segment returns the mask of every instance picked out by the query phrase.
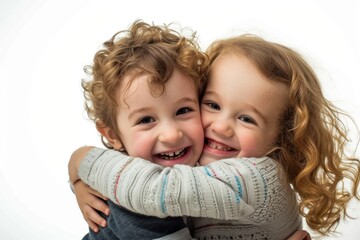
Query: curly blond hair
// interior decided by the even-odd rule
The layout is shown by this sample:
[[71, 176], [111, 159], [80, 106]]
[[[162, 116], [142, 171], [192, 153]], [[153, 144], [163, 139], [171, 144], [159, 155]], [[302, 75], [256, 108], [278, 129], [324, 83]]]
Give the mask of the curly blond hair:
[[[133, 79], [144, 74], [149, 77], [149, 86], [152, 91], [160, 89], [161, 95], [165, 89], [165, 85], [175, 68], [192, 79], [199, 94], [205, 82], [208, 63], [207, 55], [201, 51], [197, 41], [195, 32], [189, 31], [189, 36], [182, 36], [179, 31], [170, 28], [171, 24], [161, 26], [151, 25], [138, 20], [132, 24], [128, 30], [124, 30], [117, 33], [109, 40], [103, 43], [103, 48], [96, 53], [93, 60], [93, 65], [88, 65], [84, 67], [84, 71], [90, 76], [90, 80], [83, 80], [82, 84], [85, 100], [85, 107], [89, 118], [95, 122], [98, 127], [108, 127], [113, 130], [119, 135], [115, 117], [117, 104], [115, 97], [116, 91], [123, 81], [126, 76], [131, 76]], [[103, 141], [106, 147], [112, 148], [110, 145]]]
[[[271, 151], [269, 155], [279, 161], [283, 166], [294, 189], [299, 195], [299, 211], [304, 216], [309, 227], [322, 235], [327, 235], [335, 230], [341, 217], [349, 216], [346, 211], [347, 205], [353, 197], [360, 198], [358, 190], [360, 175], [360, 163], [358, 158], [346, 157], [345, 148], [348, 141], [347, 136], [348, 130], [340, 117], [349, 117], [324, 97], [316, 74], [306, 61], [295, 51], [285, 46], [267, 41], [257, 36], [245, 34], [240, 36], [214, 42], [207, 50], [210, 60], [210, 65], [218, 56], [229, 53], [235, 53], [243, 55], [253, 62], [260, 72], [269, 79], [287, 83], [289, 87], [288, 103], [280, 122], [281, 129], [277, 139], [275, 150]], [[350, 191], [344, 187], [344, 179], [352, 184]]]

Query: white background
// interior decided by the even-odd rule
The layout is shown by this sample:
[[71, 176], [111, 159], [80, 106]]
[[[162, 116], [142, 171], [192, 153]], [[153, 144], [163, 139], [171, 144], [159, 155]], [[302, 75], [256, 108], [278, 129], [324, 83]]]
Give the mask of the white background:
[[[201, 45], [204, 49], [215, 39], [245, 32], [257, 33], [269, 40], [281, 42], [299, 51], [308, 59], [320, 76], [326, 96], [353, 116], [358, 125], [360, 125], [360, 89], [359, 85], [360, 53], [360, 6], [356, 0], [278, 1], [194, 1], [120, 1], [98, 1], [84, 0], [80, 1], [30, 0], [0, 0], [0, 115], [0, 238], [5, 240], [12, 239], [25, 239], [64, 240], [81, 239], [87, 230], [87, 226], [83, 220], [74, 197], [67, 183], [67, 162], [72, 151], [83, 144], [102, 146], [94, 126], [86, 117], [83, 107], [83, 98], [80, 85], [83, 75], [82, 67], [90, 63], [95, 52], [105, 40], [109, 39], [115, 32], [127, 28], [136, 18], [157, 24], [177, 22], [198, 32]], [[342, 222], [338, 229], [343, 234], [337, 239], [360, 239], [360, 219]], [[354, 216], [360, 217], [360, 205], [355, 203], [350, 206], [350, 213]]]

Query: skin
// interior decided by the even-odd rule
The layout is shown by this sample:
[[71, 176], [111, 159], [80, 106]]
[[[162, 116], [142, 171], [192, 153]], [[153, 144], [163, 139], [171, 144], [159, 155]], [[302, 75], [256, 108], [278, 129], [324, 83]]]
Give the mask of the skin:
[[279, 130], [278, 120], [284, 110], [288, 94], [288, 86], [281, 82], [270, 80], [261, 74], [250, 60], [244, 56], [239, 54], [227, 54], [218, 57], [212, 64], [209, 81], [202, 100], [201, 111], [202, 121], [205, 133], [205, 144], [202, 156], [199, 161], [200, 165], [206, 165], [210, 163], [221, 159], [235, 157], [257, 157], [264, 156], [273, 146]]
[[[117, 137], [115, 132], [108, 128], [104, 129], [105, 131], [100, 130], [112, 144], [115, 149], [119, 149], [123, 146], [129, 155], [143, 158], [155, 163], [166, 167], [170, 167], [176, 164], [195, 165], [201, 154], [203, 147], [203, 142], [204, 138], [200, 115], [199, 101], [194, 87], [193, 80], [183, 74], [176, 69], [165, 86], [165, 91], [162, 95], [160, 92], [150, 92], [148, 84], [148, 77], [145, 75], [132, 80], [129, 76], [125, 78], [125, 82], [118, 90], [116, 96], [119, 105], [116, 118], [120, 139]], [[131, 83], [127, 89], [129, 80]]]

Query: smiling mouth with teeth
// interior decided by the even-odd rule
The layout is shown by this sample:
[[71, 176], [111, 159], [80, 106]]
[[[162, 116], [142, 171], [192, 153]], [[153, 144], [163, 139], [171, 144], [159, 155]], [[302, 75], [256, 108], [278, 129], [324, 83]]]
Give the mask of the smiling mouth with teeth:
[[172, 160], [177, 159], [185, 155], [187, 151], [187, 148], [183, 148], [183, 149], [173, 152], [161, 153], [158, 154], [159, 158], [163, 159], [164, 160]]
[[232, 148], [227, 146], [211, 140], [210, 139], [206, 139], [205, 142], [205, 144], [211, 148], [218, 150], [225, 151], [233, 151], [236, 150]]

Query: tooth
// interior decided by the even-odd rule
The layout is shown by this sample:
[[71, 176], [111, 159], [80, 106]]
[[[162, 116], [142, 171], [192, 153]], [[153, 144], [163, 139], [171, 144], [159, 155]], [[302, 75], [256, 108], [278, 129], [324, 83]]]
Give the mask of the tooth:
[[173, 152], [163, 153], [159, 153], [159, 157], [160, 156], [164, 159], [169, 160], [175, 158], [176, 158], [182, 154], [183, 154], [183, 153], [185, 149], [184, 147], [183, 149]]
[[214, 149], [226, 151], [230, 151], [231, 149], [230, 147], [224, 146], [220, 144], [218, 144], [214, 142], [211, 141], [207, 143], [208, 145], [209, 146]]

